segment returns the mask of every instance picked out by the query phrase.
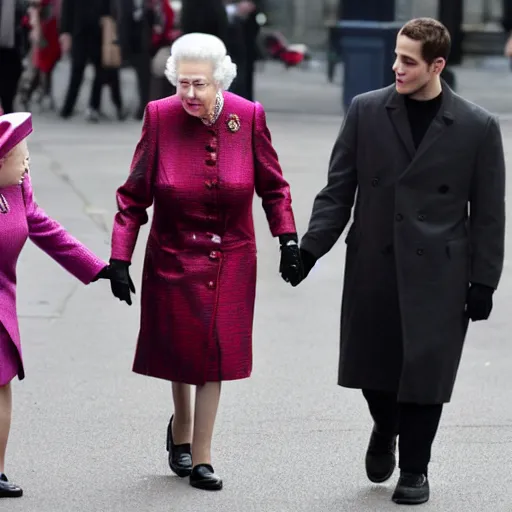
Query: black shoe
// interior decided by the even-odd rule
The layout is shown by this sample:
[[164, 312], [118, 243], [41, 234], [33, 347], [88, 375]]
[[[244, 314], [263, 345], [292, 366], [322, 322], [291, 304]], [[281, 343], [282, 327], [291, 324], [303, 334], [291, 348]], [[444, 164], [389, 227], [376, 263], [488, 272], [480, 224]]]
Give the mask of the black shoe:
[[172, 429], [173, 415], [169, 422], [167, 432], [167, 450], [169, 453], [168, 459], [170, 468], [175, 474], [182, 478], [190, 475], [192, 471], [192, 462], [191, 447], [190, 443], [185, 444], [175, 445], [173, 440]]
[[366, 470], [369, 480], [375, 483], [383, 483], [391, 477], [396, 467], [396, 435], [391, 437], [388, 435], [379, 434], [374, 427], [371, 435], [365, 459]]
[[220, 477], [214, 473], [213, 467], [209, 464], [200, 464], [196, 466], [195, 465], [190, 476], [190, 485], [197, 488], [205, 490], [211, 490], [213, 491], [222, 489], [223, 483]]
[[393, 501], [398, 504], [405, 504], [410, 505], [426, 503], [429, 499], [429, 484], [427, 476], [423, 474], [410, 473], [402, 471], [396, 487], [392, 497]]
[[0, 476], [0, 498], [11, 498], [22, 497], [23, 493], [22, 489], [18, 486], [9, 482], [5, 474], [1, 473]]

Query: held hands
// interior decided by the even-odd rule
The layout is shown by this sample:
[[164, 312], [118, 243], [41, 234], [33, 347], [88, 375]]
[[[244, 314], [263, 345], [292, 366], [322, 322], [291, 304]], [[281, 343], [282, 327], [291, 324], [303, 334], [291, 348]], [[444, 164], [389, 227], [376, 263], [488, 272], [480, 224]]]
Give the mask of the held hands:
[[128, 305], [132, 305], [131, 295], [130, 292], [135, 294], [135, 288], [129, 273], [129, 267], [130, 263], [123, 261], [112, 259], [110, 260], [111, 282], [111, 288], [113, 295], [121, 301], [125, 301]]
[[466, 303], [466, 315], [473, 321], [487, 320], [489, 317], [493, 307], [493, 297], [494, 289], [485, 285], [477, 284], [471, 284], [471, 285], [468, 291]]
[[287, 235], [280, 235], [280, 247], [281, 255], [279, 271], [284, 281], [288, 282], [295, 287], [304, 279], [302, 264], [299, 247], [297, 242], [298, 240], [296, 234], [289, 234]]
[[297, 243], [298, 239], [296, 234], [287, 234], [279, 236], [281, 247], [281, 260], [279, 270], [284, 281], [288, 282], [295, 287], [306, 278], [316, 263], [316, 259], [314, 255], [299, 247]]
[[132, 306], [131, 293], [135, 293], [135, 288], [128, 270], [130, 264], [128, 262], [111, 259], [110, 264], [99, 273], [93, 281], [100, 279], [109, 279], [111, 283], [111, 288], [113, 295], [122, 301], [125, 301], [128, 305]]

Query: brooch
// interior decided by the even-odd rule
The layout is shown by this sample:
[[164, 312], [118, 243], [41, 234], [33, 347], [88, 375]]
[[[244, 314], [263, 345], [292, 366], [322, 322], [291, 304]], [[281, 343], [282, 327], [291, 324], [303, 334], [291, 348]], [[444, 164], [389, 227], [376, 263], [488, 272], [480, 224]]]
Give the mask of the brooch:
[[230, 114], [230, 115], [227, 121], [227, 125], [230, 131], [234, 133], [237, 132], [240, 128], [240, 119], [238, 115], [236, 114]]

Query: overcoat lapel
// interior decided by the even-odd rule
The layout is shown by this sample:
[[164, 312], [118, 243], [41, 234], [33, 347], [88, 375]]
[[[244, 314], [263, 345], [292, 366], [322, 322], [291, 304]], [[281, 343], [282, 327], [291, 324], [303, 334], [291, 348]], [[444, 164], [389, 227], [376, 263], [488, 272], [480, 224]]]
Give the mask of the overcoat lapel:
[[448, 129], [453, 123], [454, 119], [453, 110], [453, 103], [454, 93], [442, 79], [443, 99], [439, 111], [433, 120], [417, 150], [415, 148], [406, 108], [403, 96], [393, 90], [386, 104], [386, 107], [392, 123], [411, 160], [410, 164], [402, 174], [402, 176], [408, 172], [413, 166], [414, 162], [418, 159], [435, 144], [438, 139], [445, 134]]
[[402, 96], [395, 91], [394, 90], [391, 94], [386, 106], [391, 122], [411, 161], [412, 161], [416, 152], [408, 118], [405, 103]]

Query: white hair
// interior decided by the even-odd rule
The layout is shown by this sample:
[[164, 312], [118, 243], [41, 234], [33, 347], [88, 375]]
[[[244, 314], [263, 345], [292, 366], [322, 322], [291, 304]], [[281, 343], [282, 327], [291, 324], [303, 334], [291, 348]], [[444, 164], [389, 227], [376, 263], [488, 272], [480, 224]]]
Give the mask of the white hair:
[[215, 36], [203, 33], [189, 33], [178, 38], [173, 44], [171, 48], [171, 54], [166, 63], [165, 75], [172, 85], [177, 86], [178, 78], [178, 65], [181, 60], [188, 60], [192, 61], [197, 60], [211, 62], [213, 66], [213, 73], [214, 79], [222, 90], [226, 90], [229, 88], [237, 74], [237, 66], [232, 61], [222, 40]]

